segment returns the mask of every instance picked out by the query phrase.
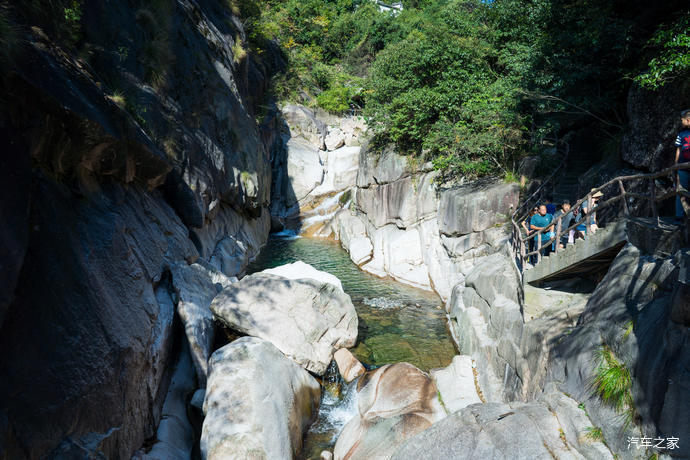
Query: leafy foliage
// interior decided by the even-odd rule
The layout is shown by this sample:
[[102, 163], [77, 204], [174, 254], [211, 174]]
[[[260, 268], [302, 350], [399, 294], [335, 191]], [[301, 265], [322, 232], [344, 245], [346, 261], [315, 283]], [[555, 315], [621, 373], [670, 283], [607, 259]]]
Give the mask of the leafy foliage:
[[644, 87], [655, 89], [662, 87], [667, 82], [690, 72], [690, 13], [686, 13], [670, 26], [660, 28], [649, 42], [648, 46], [656, 51], [655, 56], [649, 62], [647, 70], [636, 77], [636, 81]]

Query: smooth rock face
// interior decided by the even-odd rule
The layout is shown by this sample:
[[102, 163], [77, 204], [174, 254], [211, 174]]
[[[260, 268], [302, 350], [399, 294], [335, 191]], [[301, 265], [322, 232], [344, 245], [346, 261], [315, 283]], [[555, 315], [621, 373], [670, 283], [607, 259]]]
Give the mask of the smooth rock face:
[[653, 172], [672, 165], [675, 152], [674, 141], [681, 128], [680, 117], [680, 111], [686, 109], [686, 102], [690, 92], [690, 85], [686, 79], [677, 79], [668, 83], [662, 88], [655, 91], [645, 90], [636, 85], [632, 85], [628, 93], [627, 108], [629, 124], [628, 131], [623, 138], [621, 145], [621, 155], [624, 160], [633, 165]]
[[345, 141], [345, 136], [343, 132], [338, 128], [331, 128], [325, 138], [325, 143], [326, 149], [330, 151], [335, 150], [344, 145]]
[[323, 167], [317, 149], [310, 145], [299, 139], [291, 138], [287, 143], [287, 171], [293, 193], [296, 200], [299, 201], [307, 197], [317, 185], [321, 184], [323, 177]]
[[478, 187], [468, 186], [442, 192], [438, 215], [439, 221], [439, 227], [442, 234], [449, 236], [457, 236], [485, 230], [493, 226], [504, 222], [518, 203], [519, 197], [519, 186], [515, 184], [496, 184], [491, 186]]
[[406, 441], [392, 456], [395, 460], [429, 458], [549, 459], [553, 458], [566, 459], [586, 458], [591, 459], [612, 459], [613, 456], [603, 443], [584, 438], [585, 429], [592, 426], [584, 412], [577, 407], [577, 402], [559, 393], [546, 396], [544, 401], [525, 403], [516, 402], [507, 404], [493, 403], [471, 405], [435, 424], [428, 429]]
[[[674, 436], [673, 432], [690, 433], [690, 414], [684, 408], [688, 406], [687, 368], [690, 363], [690, 333], [686, 327], [674, 323], [671, 318], [673, 292], [678, 284], [678, 258], [654, 259], [628, 243], [619, 253], [605, 276], [595, 289], [578, 321], [578, 327], [556, 344], [548, 366], [549, 380], [555, 383], [561, 391], [566, 392], [584, 404], [594, 425], [601, 427], [608, 443], [614, 452], [623, 453], [627, 451], [627, 436], [644, 436], [649, 432], [656, 432], [663, 437]], [[628, 368], [634, 378], [632, 393], [636, 409], [641, 418], [641, 429], [634, 426], [621, 430], [620, 415], [590, 390], [589, 384], [596, 374], [599, 352], [603, 346], [609, 347], [616, 358]], [[680, 444], [674, 454], [681, 458], [690, 456], [690, 446]], [[632, 331], [626, 333], [632, 323]]]
[[267, 341], [254, 337], [243, 337], [214, 352], [209, 362], [209, 379], [204, 404], [205, 417], [201, 437], [201, 452], [204, 459], [249, 458], [287, 459], [295, 457], [299, 452], [304, 431], [316, 415], [320, 397], [320, 385], [309, 373], [286, 357], [275, 347]]
[[334, 357], [340, 373], [346, 383], [348, 383], [360, 376], [365, 372], [364, 366], [354, 357], [350, 351], [345, 348], [341, 348], [335, 352]]
[[311, 194], [315, 196], [338, 192], [349, 188], [354, 185], [358, 169], [360, 147], [341, 147], [336, 150], [327, 152], [323, 160], [325, 172], [322, 183], [312, 190]]
[[425, 374], [415, 367], [407, 363], [398, 363], [384, 366], [361, 377], [358, 386], [358, 414], [343, 429], [334, 447], [334, 458], [338, 460], [375, 458], [380, 459], [390, 458], [398, 445], [408, 438], [428, 428], [436, 421], [444, 417], [445, 413], [438, 401], [436, 387], [433, 381]]
[[444, 368], [431, 371], [431, 376], [435, 382], [446, 412], [450, 414], [454, 413], [469, 405], [481, 402], [476, 390], [471, 357], [466, 355], [458, 355], [453, 358], [452, 364]]
[[274, 275], [293, 280], [306, 278], [330, 284], [342, 290], [343, 290], [341, 281], [335, 276], [327, 272], [321, 271], [316, 269], [312, 266], [301, 261], [299, 261], [292, 263], [279, 266], [261, 271], [260, 273], [270, 275]]
[[318, 374], [323, 374], [331, 360], [334, 352], [338, 348], [354, 346], [357, 336], [358, 319], [349, 296], [340, 289], [330, 284], [310, 279], [292, 280], [277, 276], [258, 273], [246, 277], [225, 289], [216, 296], [211, 305], [212, 312], [218, 319], [232, 329], [270, 341], [285, 354], [307, 369]]

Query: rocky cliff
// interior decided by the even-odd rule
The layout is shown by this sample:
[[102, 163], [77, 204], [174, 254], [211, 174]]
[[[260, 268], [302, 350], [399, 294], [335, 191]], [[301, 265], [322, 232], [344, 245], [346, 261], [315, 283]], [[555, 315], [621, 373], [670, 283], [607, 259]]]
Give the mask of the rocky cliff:
[[268, 115], [260, 126], [256, 120], [271, 69], [280, 62], [268, 49], [262, 62], [240, 51], [246, 46], [242, 24], [222, 2], [183, 0], [176, 2], [85, 2], [83, 25], [76, 44], [58, 41], [42, 17], [33, 16], [28, 3], [13, 10], [24, 45], [3, 77], [0, 125], [6, 148], [0, 160], [2, 199], [2, 278], [0, 296], [0, 441], [2, 458], [77, 457], [127, 458], [155, 433], [169, 378], [167, 370], [175, 350], [179, 288], [171, 267], [201, 261], [229, 276], [241, 274], [249, 259], [256, 255], [268, 234], [271, 170], [269, 161], [275, 121]]

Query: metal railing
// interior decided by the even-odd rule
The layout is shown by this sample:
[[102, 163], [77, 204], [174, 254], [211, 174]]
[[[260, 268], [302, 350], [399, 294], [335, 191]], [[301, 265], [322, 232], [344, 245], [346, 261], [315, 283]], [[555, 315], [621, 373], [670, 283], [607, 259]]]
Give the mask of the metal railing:
[[[555, 242], [555, 252], [561, 251], [560, 242], [562, 237], [583, 224], [587, 226], [593, 214], [613, 209], [613, 205], [620, 201], [620, 211], [612, 216], [617, 217], [621, 214], [625, 217], [630, 217], [633, 212], [637, 212], [641, 208], [632, 206], [635, 200], [647, 202], [648, 206], [642, 206], [649, 214], [659, 222], [658, 203], [673, 197], [680, 196], [686, 198], [690, 203], [690, 193], [679, 185], [677, 170], [690, 170], [690, 163], [681, 163], [655, 173], [619, 176], [592, 190], [570, 208], [574, 210], [580, 208], [583, 203], [592, 203], [592, 195], [601, 192], [615, 195], [595, 206], [587, 206], [587, 212], [581, 213], [576, 221], [566, 229], [562, 229], [562, 222], [567, 214], [562, 213], [547, 227], [535, 232], [530, 235], [522, 236], [523, 230], [519, 223], [528, 217], [519, 215], [529, 202], [535, 194], [531, 195], [513, 214], [511, 218], [512, 226], [512, 247], [520, 273], [524, 270], [525, 263], [531, 258], [536, 257], [536, 264], [541, 260], [543, 250]], [[670, 177], [673, 186], [670, 190], [666, 190], [661, 194], [657, 193], [657, 180]], [[542, 234], [556, 229], [553, 237], [546, 241], [542, 241]], [[536, 237], [536, 249], [528, 252], [529, 242]], [[638, 190], [646, 188], [645, 182], [648, 182], [648, 193], [638, 193]], [[525, 209], [531, 210], [531, 206]]]

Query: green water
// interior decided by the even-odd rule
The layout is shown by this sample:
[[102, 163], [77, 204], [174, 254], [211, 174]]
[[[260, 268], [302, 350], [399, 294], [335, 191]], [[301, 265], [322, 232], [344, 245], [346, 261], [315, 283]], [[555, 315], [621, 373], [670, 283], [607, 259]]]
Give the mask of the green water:
[[320, 270], [333, 274], [341, 280], [345, 292], [350, 295], [359, 317], [358, 345], [351, 350], [366, 367], [377, 367], [388, 363], [408, 362], [425, 371], [449, 365], [455, 352], [453, 343], [448, 331], [445, 312], [441, 307], [442, 301], [436, 294], [407, 286], [389, 279], [382, 279], [364, 272], [352, 263], [347, 253], [335, 241], [307, 238], [280, 238], [272, 237], [257, 258], [250, 266], [248, 272], [258, 271], [301, 260]]
[[[425, 371], [449, 365], [455, 353], [453, 342], [447, 328], [447, 322], [441, 299], [433, 293], [413, 288], [389, 279], [382, 279], [364, 272], [351, 262], [348, 254], [335, 241], [307, 238], [286, 238], [272, 237], [257, 258], [248, 269], [250, 273], [300, 260], [339, 278], [342, 283], [344, 291], [350, 295], [359, 317], [358, 343], [352, 350], [356, 357], [369, 368], [397, 362], [408, 362]], [[331, 366], [323, 379], [325, 384], [317, 418], [306, 434], [302, 445], [301, 459], [318, 459], [322, 450], [332, 450], [338, 435], [344, 426], [357, 412], [355, 382], [345, 386], [339, 378], [336, 368]]]

